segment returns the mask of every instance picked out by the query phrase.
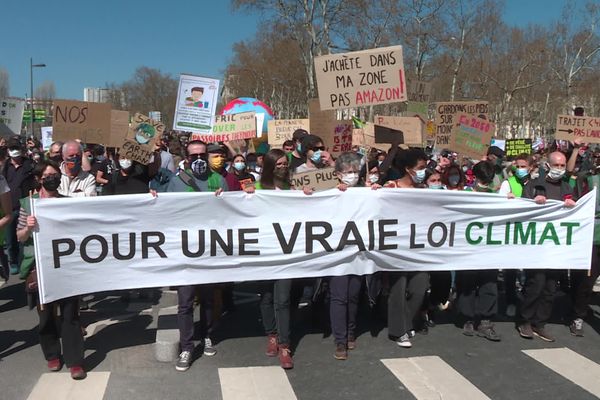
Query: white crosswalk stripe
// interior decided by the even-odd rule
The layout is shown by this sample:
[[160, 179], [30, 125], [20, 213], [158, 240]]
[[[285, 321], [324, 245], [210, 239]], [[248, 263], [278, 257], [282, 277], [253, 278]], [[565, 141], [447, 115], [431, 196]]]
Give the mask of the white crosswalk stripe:
[[555, 372], [576, 384], [595, 396], [600, 398], [600, 365], [567, 348], [555, 348], [551, 349], [522, 350], [523, 352], [534, 359]]
[[450, 366], [439, 357], [435, 356], [426, 356], [422, 357], [416, 357], [393, 359], [385, 359], [380, 361], [387, 367], [418, 400], [432, 400], [436, 399], [453, 400], [461, 400], [465, 399], [474, 400], [490, 400], [487, 396]]
[[267, 367], [224, 368], [219, 368], [219, 375], [223, 400], [296, 400], [297, 398], [292, 388], [284, 370], [279, 367]]
[[70, 373], [58, 373], [46, 373], [42, 374], [29, 396], [26, 400], [46, 400], [50, 398], [54, 400], [78, 400], [82, 399], [91, 400], [102, 400], [106, 390], [110, 374], [110, 372], [89, 372], [86, 379], [78, 381], [74, 380], [70, 377]]

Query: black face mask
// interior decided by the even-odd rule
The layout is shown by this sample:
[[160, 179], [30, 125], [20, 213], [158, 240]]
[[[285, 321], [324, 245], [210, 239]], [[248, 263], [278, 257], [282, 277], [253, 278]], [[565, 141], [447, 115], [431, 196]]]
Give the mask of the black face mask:
[[48, 157], [49, 159], [50, 160], [59, 164], [62, 163], [62, 156], [60, 155], [56, 155]]
[[48, 191], [56, 191], [60, 185], [61, 181], [61, 176], [57, 174], [53, 175], [48, 176], [42, 180], [42, 186]]

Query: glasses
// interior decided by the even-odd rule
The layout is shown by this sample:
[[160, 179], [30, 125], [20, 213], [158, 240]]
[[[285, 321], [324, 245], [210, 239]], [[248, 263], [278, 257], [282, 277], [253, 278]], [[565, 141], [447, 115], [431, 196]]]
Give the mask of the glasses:
[[206, 156], [206, 153], [200, 153], [196, 154], [190, 154], [186, 157], [190, 160], [196, 160], [202, 158]]
[[311, 150], [316, 151], [320, 150], [321, 151], [325, 151], [325, 146], [321, 146], [317, 147], [312, 147]]

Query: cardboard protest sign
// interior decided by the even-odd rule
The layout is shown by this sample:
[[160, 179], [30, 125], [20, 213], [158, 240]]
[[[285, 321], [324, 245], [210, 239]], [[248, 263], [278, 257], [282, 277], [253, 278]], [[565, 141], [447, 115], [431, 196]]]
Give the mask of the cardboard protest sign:
[[245, 112], [243, 113], [220, 115], [215, 116], [211, 134], [206, 134], [192, 133], [190, 140], [201, 140], [208, 143], [211, 142], [226, 142], [243, 139], [251, 139], [256, 137], [256, 123], [255, 112]]
[[132, 122], [129, 127], [127, 135], [122, 142], [120, 146], [120, 155], [125, 158], [147, 165], [149, 162], [153, 152], [156, 139], [160, 137], [164, 131], [165, 126], [162, 122], [153, 120], [142, 114], [136, 113], [133, 118]]
[[310, 124], [309, 119], [292, 119], [288, 120], [272, 120], [268, 121], [268, 143], [274, 147], [281, 147], [286, 140], [291, 140], [294, 131], [298, 129], [303, 129], [310, 132]]
[[41, 142], [44, 150], [49, 150], [53, 142], [53, 137], [52, 126], [48, 126], [50, 127], [41, 127]]
[[484, 101], [461, 101], [457, 102], [443, 102], [435, 103], [435, 110], [436, 114], [435, 119], [436, 129], [436, 136], [435, 147], [440, 148], [447, 147], [450, 143], [450, 136], [454, 127], [457, 123], [458, 115], [463, 113], [473, 115], [477, 117], [485, 116], [486, 120], [488, 117], [488, 102]]
[[381, 104], [400, 102], [407, 100], [407, 91], [404, 71], [402, 49], [401, 45], [389, 47], [339, 54], [330, 54], [315, 58], [315, 69], [321, 110], [339, 109]]
[[522, 154], [532, 154], [532, 139], [507, 139], [505, 142], [505, 152], [507, 157], [511, 157], [518, 156]]
[[486, 154], [495, 130], [495, 125], [487, 120], [463, 113], [458, 115], [457, 119], [457, 123], [452, 130], [451, 137], [450, 149], [458, 153], [462, 156], [480, 160]]
[[54, 100], [53, 105], [53, 139], [56, 141], [65, 141], [69, 140], [80, 139], [85, 143], [106, 143], [110, 140], [111, 132], [111, 105], [107, 103], [100, 103], [69, 100]]
[[14, 99], [7, 98], [3, 99], [0, 99], [0, 135], [8, 136], [13, 135], [19, 135], [21, 132], [23, 117], [25, 105], [25, 101], [20, 99]]
[[334, 157], [345, 151], [350, 151], [352, 147], [352, 137], [353, 123], [351, 120], [339, 121], [336, 118], [336, 112], [332, 110], [321, 111], [318, 99], [309, 100], [309, 118], [310, 128], [309, 132], [322, 138], [325, 146]]
[[352, 146], [371, 147], [376, 147], [375, 137], [374, 130], [375, 126], [371, 123], [366, 123], [363, 128], [357, 129], [353, 129], [352, 134]]
[[[424, 125], [422, 121], [417, 117], [380, 116], [376, 115], [374, 119], [375, 125], [377, 125], [402, 132], [404, 140], [402, 143], [409, 145], [417, 145], [421, 146], [423, 143], [423, 135]], [[376, 143], [393, 143], [393, 136], [378, 136], [376, 130], [375, 135]]]
[[127, 135], [129, 127], [129, 112], [125, 111], [115, 110], [111, 110], [110, 131], [110, 136], [109, 141], [102, 143], [109, 147], [113, 147], [118, 148], [123, 144], [123, 140]]
[[409, 102], [416, 102], [429, 103], [431, 98], [432, 90], [432, 83], [423, 81], [410, 81], [408, 85], [408, 98]]
[[212, 133], [215, 112], [218, 99], [220, 81], [216, 79], [184, 74], [180, 75], [177, 100], [173, 125], [173, 129], [208, 135]]
[[600, 117], [589, 117], [565, 115], [558, 115], [557, 120], [557, 126], [555, 135], [555, 139], [574, 140], [580, 137], [584, 143], [600, 143]]
[[305, 187], [307, 187], [317, 191], [325, 190], [337, 187], [338, 183], [339, 183], [334, 168], [330, 167], [331, 168], [324, 168], [302, 173], [293, 174], [291, 178], [292, 185], [298, 189]]

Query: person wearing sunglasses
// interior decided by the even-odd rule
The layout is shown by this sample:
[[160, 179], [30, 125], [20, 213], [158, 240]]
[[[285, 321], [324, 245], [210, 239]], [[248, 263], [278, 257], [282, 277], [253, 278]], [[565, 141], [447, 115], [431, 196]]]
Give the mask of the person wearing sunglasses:
[[[193, 343], [194, 329], [193, 313], [194, 307], [194, 300], [198, 290], [200, 302], [202, 334], [204, 343], [203, 355], [208, 356], [213, 356], [218, 352], [212, 343], [213, 317], [213, 304], [215, 285], [187, 285], [178, 287], [178, 311], [177, 315], [181, 352], [177, 360], [175, 367], [177, 371], [185, 371], [189, 369], [193, 360], [194, 342]], [[209, 157], [206, 144], [202, 141], [194, 140], [188, 143], [186, 159], [176, 176], [170, 179], [166, 192], [213, 192], [217, 194], [228, 190], [228, 184], [220, 173], [213, 170], [209, 164]]]
[[327, 152], [322, 139], [315, 135], [308, 135], [303, 138], [301, 147], [302, 151], [301, 155], [306, 161], [295, 169], [294, 173], [299, 173], [311, 171], [322, 168], [329, 167], [334, 167], [335, 163], [329, 152]]

